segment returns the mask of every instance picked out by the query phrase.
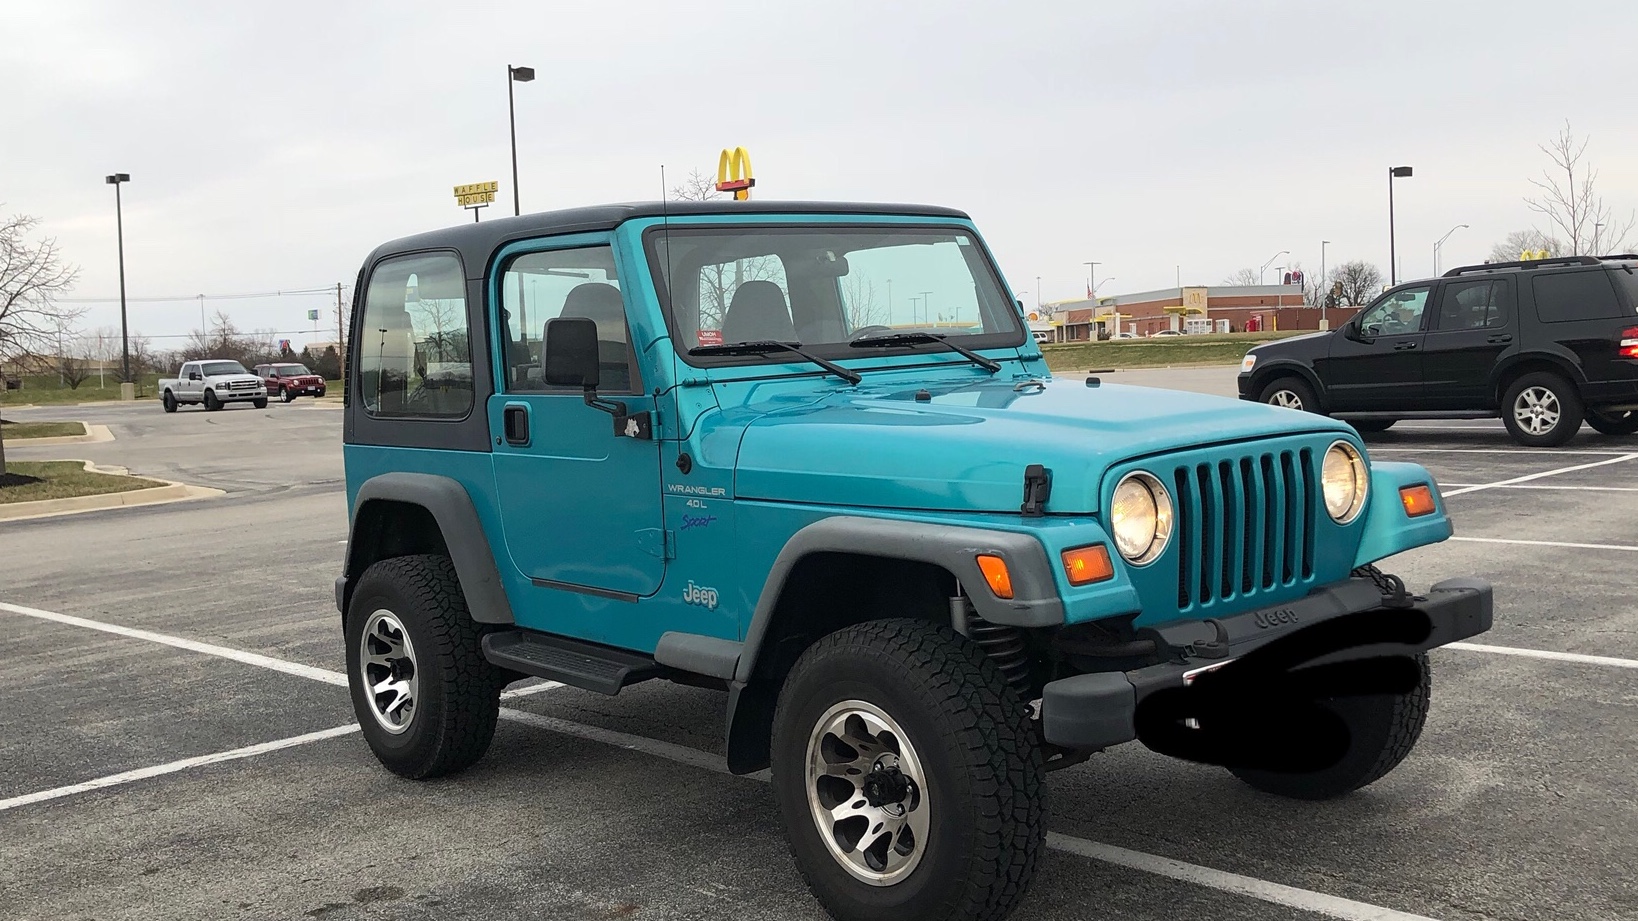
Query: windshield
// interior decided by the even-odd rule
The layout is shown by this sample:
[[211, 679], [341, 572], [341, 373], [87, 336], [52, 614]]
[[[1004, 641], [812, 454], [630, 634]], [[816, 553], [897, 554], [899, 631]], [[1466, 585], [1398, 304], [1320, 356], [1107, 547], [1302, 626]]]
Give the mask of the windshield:
[[242, 365], [235, 361], [216, 361], [203, 363], [201, 367], [204, 376], [216, 376], [248, 373]]
[[311, 371], [303, 365], [299, 364], [281, 364], [272, 366], [272, 373], [278, 376], [285, 377], [306, 376], [311, 375]]
[[[1006, 297], [987, 257], [972, 233], [953, 228], [882, 225], [826, 228], [653, 228], [645, 238], [656, 277], [676, 279], [668, 288], [669, 323], [680, 350], [763, 341], [789, 342], [834, 358], [859, 358], [860, 350], [847, 347], [850, 340], [914, 331], [927, 332], [962, 340], [969, 348], [1012, 347], [1025, 341], [1015, 305]], [[787, 354], [775, 352], [749, 357], [754, 361], [789, 361]], [[906, 342], [902, 347], [942, 351], [936, 342]]]

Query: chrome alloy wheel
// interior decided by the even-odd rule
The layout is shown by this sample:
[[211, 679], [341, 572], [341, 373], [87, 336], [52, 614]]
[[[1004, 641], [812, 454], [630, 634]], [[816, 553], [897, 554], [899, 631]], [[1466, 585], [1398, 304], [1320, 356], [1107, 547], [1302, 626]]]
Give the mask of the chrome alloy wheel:
[[1269, 405], [1301, 411], [1304, 407], [1300, 395], [1291, 390], [1281, 389], [1269, 395], [1268, 400]]
[[1562, 411], [1559, 399], [1551, 390], [1545, 387], [1536, 386], [1523, 389], [1516, 398], [1513, 408], [1514, 419], [1522, 430], [1531, 435], [1540, 436], [1551, 432], [1558, 424]]
[[887, 713], [871, 703], [850, 699], [833, 705], [821, 716], [810, 735], [806, 759], [806, 790], [810, 811], [821, 838], [836, 861], [854, 877], [872, 886], [890, 886], [909, 875], [921, 860], [929, 839], [930, 799], [924, 770], [905, 732]]
[[389, 733], [400, 734], [409, 728], [414, 718], [418, 692], [418, 679], [414, 648], [400, 619], [390, 611], [382, 609], [373, 612], [366, 621], [360, 642], [359, 669], [363, 688], [375, 720]]

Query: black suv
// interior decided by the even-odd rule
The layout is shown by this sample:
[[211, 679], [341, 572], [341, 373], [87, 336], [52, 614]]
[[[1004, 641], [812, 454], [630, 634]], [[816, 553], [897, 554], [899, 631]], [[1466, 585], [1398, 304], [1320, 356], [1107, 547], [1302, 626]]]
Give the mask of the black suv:
[[1638, 254], [1599, 257], [1583, 256], [1461, 267], [1436, 278], [1393, 286], [1339, 329], [1253, 347], [1243, 361], [1238, 386], [1240, 398], [1342, 417], [1362, 432], [1383, 431], [1402, 418], [1479, 418], [1500, 416], [1515, 441], [1526, 446], [1557, 446], [1569, 441], [1584, 421], [1606, 436], [1638, 433]]

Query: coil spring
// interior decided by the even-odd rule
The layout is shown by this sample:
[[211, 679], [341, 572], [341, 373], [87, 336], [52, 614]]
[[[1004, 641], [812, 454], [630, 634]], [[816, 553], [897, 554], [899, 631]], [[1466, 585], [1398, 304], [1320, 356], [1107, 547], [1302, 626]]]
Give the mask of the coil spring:
[[968, 614], [968, 634], [1000, 669], [1007, 680], [1026, 701], [1030, 696], [1030, 670], [1025, 639], [1021, 630], [1015, 627], [991, 624], [974, 612]]

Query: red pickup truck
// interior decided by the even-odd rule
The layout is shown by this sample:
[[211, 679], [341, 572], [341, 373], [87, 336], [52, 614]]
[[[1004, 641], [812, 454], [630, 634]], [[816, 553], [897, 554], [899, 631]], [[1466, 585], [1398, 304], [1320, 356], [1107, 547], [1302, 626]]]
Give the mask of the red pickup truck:
[[268, 396], [281, 398], [287, 404], [299, 396], [323, 397], [327, 389], [324, 379], [300, 363], [280, 363], [276, 364], [257, 365], [253, 372], [263, 379]]

